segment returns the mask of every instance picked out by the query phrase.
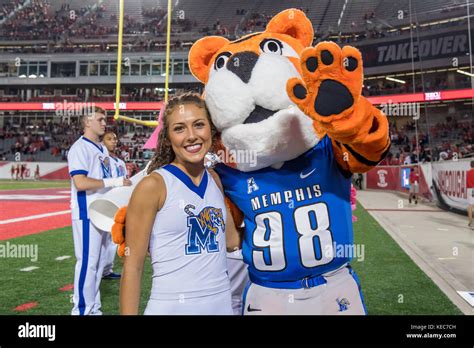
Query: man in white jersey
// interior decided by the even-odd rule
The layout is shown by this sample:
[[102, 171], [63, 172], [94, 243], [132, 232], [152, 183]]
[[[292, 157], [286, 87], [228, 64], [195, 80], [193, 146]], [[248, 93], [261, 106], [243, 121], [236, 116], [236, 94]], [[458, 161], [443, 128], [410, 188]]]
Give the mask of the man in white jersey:
[[[111, 131], [108, 131], [104, 134], [102, 142], [107, 149], [109, 153], [111, 161], [110, 162], [111, 167], [112, 177], [127, 177], [127, 174], [125, 162], [119, 158], [115, 154], [117, 146], [118, 141], [117, 137], [115, 133]], [[110, 233], [108, 233], [105, 238], [105, 244], [106, 253], [100, 256], [104, 256], [102, 262], [104, 263], [103, 274], [103, 279], [109, 280], [120, 279], [121, 275], [113, 272], [113, 266], [115, 257], [117, 250], [117, 245], [113, 243], [112, 238]]]
[[126, 185], [132, 185], [130, 181], [124, 177], [113, 178], [108, 151], [99, 141], [99, 137], [105, 133], [106, 121], [106, 112], [102, 109], [95, 106], [93, 112], [83, 112], [81, 118], [84, 133], [71, 147], [68, 154], [68, 164], [71, 177], [71, 203], [73, 236], [76, 260], [75, 273], [72, 315], [101, 315], [100, 309], [101, 305], [99, 288], [102, 275], [102, 267], [99, 263], [100, 256], [104, 251], [105, 232], [100, 232], [90, 223], [88, 209], [90, 203], [106, 192], [108, 188]]

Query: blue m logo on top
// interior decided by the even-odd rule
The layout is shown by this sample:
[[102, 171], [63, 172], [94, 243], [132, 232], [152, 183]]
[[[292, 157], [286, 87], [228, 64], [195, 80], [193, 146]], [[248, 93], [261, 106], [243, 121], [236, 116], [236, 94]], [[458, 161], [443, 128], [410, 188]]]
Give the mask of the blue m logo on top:
[[188, 243], [186, 244], [185, 251], [186, 255], [196, 254], [200, 254], [202, 252], [202, 248], [205, 248], [209, 253], [218, 252], [219, 250], [219, 245], [216, 239], [216, 234], [206, 226], [202, 228], [197, 217], [195, 216], [189, 216], [188, 219]]
[[185, 255], [200, 254], [204, 247], [209, 253], [218, 252], [219, 250], [219, 244], [216, 240], [216, 237], [220, 229], [224, 234], [225, 228], [224, 216], [222, 210], [222, 209], [211, 207], [204, 207], [197, 216], [190, 210], [195, 208], [191, 205], [187, 205], [184, 210], [188, 215], [187, 221], [188, 231], [188, 242], [185, 247]]

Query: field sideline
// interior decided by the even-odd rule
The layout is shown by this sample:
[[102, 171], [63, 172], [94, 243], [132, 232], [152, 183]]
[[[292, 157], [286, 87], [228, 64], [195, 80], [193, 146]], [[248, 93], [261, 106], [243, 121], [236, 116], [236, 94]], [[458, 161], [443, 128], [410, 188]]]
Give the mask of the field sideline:
[[44, 181], [24, 180], [22, 181], [18, 180], [4, 179], [0, 179], [0, 191], [3, 190], [29, 189], [46, 188], [70, 188], [70, 180], [50, 180]]
[[[354, 259], [352, 264], [359, 276], [369, 315], [386, 314], [411, 315], [460, 315], [460, 311], [418, 267], [372, 217], [359, 204], [355, 214], [359, 219], [354, 225], [355, 243], [364, 249], [363, 260]], [[37, 246], [39, 260], [33, 261], [28, 258], [1, 257], [0, 262], [1, 287], [0, 296], [0, 314], [55, 314], [68, 315], [72, 307], [71, 301], [74, 266], [75, 262], [71, 228], [67, 227], [3, 241], [0, 244], [30, 245]], [[119, 314], [118, 303], [119, 281], [102, 281], [101, 288], [103, 310], [104, 314]], [[17, 182], [3, 179], [0, 183], [0, 190], [25, 188], [68, 187], [70, 182]], [[151, 266], [148, 258], [145, 265], [142, 287], [141, 312], [143, 312], [151, 287]], [[115, 271], [121, 272], [121, 261], [117, 256]], [[19, 271], [30, 267], [39, 267], [28, 271]]]

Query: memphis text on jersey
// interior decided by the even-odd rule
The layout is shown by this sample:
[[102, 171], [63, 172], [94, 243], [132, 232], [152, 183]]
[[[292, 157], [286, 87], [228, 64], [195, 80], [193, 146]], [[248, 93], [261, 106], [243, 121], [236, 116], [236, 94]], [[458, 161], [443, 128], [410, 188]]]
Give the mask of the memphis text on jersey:
[[[257, 211], [262, 208], [266, 208], [270, 206], [279, 205], [283, 203], [288, 204], [291, 209], [294, 205], [294, 201], [298, 202], [303, 201], [314, 198], [319, 198], [322, 194], [319, 183], [314, 185], [308, 186], [291, 190], [273, 192], [269, 194], [265, 194], [252, 198], [251, 201], [253, 211]], [[258, 186], [252, 178], [248, 180], [249, 187], [249, 191], [258, 190]]]

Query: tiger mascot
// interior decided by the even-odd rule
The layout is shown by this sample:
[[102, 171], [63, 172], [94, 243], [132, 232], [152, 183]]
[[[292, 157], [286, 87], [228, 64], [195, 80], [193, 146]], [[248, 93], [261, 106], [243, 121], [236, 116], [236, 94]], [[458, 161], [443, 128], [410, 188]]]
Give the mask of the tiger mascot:
[[223, 150], [234, 154], [230, 161], [216, 166], [227, 196], [233, 204], [233, 215], [237, 225], [244, 223], [242, 250], [244, 261], [248, 266], [250, 281], [244, 292], [244, 314], [366, 314], [365, 307], [357, 276], [348, 263], [354, 255], [340, 250], [353, 250], [353, 236], [350, 200], [351, 174], [368, 171], [383, 159], [390, 147], [387, 118], [362, 96], [363, 68], [361, 54], [356, 48], [347, 46], [341, 48], [333, 42], [322, 42], [312, 48], [313, 32], [312, 24], [302, 11], [289, 9], [276, 15], [268, 24], [265, 31], [247, 35], [235, 41], [220, 37], [205, 37], [194, 43], [189, 54], [189, 63], [192, 74], [205, 85], [204, 97], [213, 122], [220, 133]]
[[[248, 267], [249, 281], [243, 293], [243, 311], [244, 315], [293, 314], [367, 314], [357, 275], [348, 264], [353, 256], [348, 250], [354, 250], [350, 196], [351, 175], [368, 171], [383, 159], [390, 147], [387, 118], [361, 95], [363, 79], [363, 66], [360, 52], [356, 48], [347, 46], [341, 48], [333, 42], [322, 42], [312, 47], [313, 25], [301, 10], [289, 9], [276, 15], [268, 24], [265, 31], [247, 35], [233, 42], [221, 37], [205, 37], [195, 42], [188, 55], [191, 73], [205, 85], [204, 97], [213, 122], [220, 133], [221, 150], [232, 155], [214, 168], [220, 177], [237, 226], [244, 226], [241, 244], [244, 261]], [[117, 214], [118, 227], [123, 226], [124, 215]]]

